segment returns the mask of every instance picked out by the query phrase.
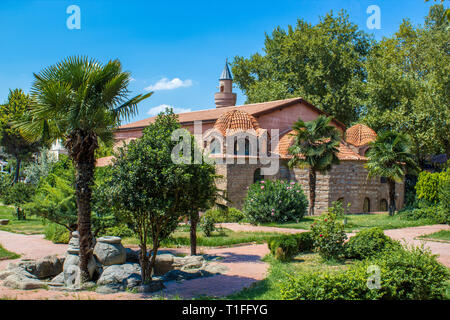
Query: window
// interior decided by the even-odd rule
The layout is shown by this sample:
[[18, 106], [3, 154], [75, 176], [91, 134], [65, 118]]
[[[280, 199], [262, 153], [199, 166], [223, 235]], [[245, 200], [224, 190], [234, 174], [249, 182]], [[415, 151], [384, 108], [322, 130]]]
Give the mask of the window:
[[385, 177], [380, 177], [380, 183], [387, 183], [387, 178]]
[[380, 202], [380, 211], [388, 211], [388, 203], [386, 199], [381, 199]]
[[213, 154], [219, 154], [221, 149], [220, 143], [217, 139], [213, 139], [210, 144], [210, 153]]
[[[248, 156], [250, 153], [250, 143], [248, 138], [245, 138], [244, 146], [244, 150], [240, 150], [241, 145], [242, 147], [242, 143], [243, 142], [239, 141], [241, 139], [236, 139], [234, 143], [234, 155], [243, 155]], [[241, 143], [237, 143], [240, 142], [241, 142]]]
[[364, 200], [363, 207], [363, 212], [365, 213], [370, 212], [370, 199], [366, 197]]
[[259, 168], [254, 171], [254, 177], [253, 182], [255, 183], [263, 180], [264, 178], [264, 177], [261, 173], [261, 169]]
[[341, 202], [342, 205], [344, 202], [344, 198], [343, 197], [339, 197], [341, 198], [338, 198], [336, 202]]
[[224, 87], [222, 84], [220, 87], [220, 92], [224, 92]]

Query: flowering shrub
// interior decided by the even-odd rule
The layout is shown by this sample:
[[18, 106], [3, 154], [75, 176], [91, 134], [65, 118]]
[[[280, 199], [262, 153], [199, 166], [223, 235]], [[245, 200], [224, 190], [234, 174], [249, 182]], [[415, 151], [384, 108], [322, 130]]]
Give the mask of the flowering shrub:
[[332, 259], [338, 259], [344, 254], [344, 241], [348, 238], [344, 230], [344, 224], [338, 220], [336, 215], [333, 210], [330, 210], [320, 218], [318, 222], [314, 222], [311, 227], [314, 239], [314, 247], [321, 257], [327, 260]]
[[254, 224], [266, 222], [280, 222], [297, 221], [303, 217], [306, 212], [308, 203], [306, 197], [303, 192], [300, 184], [293, 182], [287, 182], [278, 180], [260, 181], [250, 186], [244, 202], [243, 210], [249, 222]]

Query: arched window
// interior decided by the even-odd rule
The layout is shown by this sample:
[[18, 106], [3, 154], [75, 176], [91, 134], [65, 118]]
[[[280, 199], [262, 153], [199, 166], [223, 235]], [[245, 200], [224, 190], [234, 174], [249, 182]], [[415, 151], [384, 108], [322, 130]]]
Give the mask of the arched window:
[[342, 197], [341, 197], [337, 199], [337, 202], [341, 202], [342, 205], [344, 202], [344, 198]]
[[388, 203], [386, 199], [381, 199], [380, 202], [380, 211], [388, 211]]
[[387, 183], [387, 178], [385, 177], [380, 177], [380, 183]]
[[218, 154], [220, 153], [221, 147], [220, 143], [217, 139], [213, 139], [210, 144], [210, 153], [213, 154]]
[[254, 171], [253, 182], [255, 183], [260, 181], [264, 179], [264, 177], [261, 173], [261, 169], [259, 168], [258, 168]]
[[237, 143], [240, 142], [239, 139], [236, 139], [234, 143], [234, 155], [243, 155], [248, 156], [250, 153], [250, 143], [248, 138], [245, 138], [244, 145], [244, 150], [239, 149], [242, 145], [242, 143]]
[[222, 84], [220, 87], [220, 92], [224, 92], [224, 87]]
[[366, 197], [364, 200], [363, 207], [363, 212], [365, 213], [370, 212], [370, 199]]

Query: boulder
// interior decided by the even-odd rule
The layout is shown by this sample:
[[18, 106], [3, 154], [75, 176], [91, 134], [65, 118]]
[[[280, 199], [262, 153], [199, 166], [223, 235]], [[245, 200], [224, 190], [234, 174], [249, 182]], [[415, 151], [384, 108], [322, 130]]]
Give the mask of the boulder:
[[165, 289], [165, 287], [162, 281], [160, 280], [154, 280], [147, 284], [141, 285], [137, 288], [139, 293], [150, 293], [162, 290], [163, 289]]
[[127, 248], [125, 249], [126, 253], [126, 262], [135, 263], [139, 263], [139, 252], [137, 251], [135, 251], [129, 248]]
[[126, 260], [126, 251], [121, 242], [121, 237], [102, 237], [98, 239], [96, 244], [94, 248], [94, 254], [99, 262], [105, 266], [125, 264]]
[[161, 254], [157, 255], [155, 260], [154, 275], [158, 275], [156, 276], [162, 275], [174, 269], [174, 256], [171, 254]]
[[51, 256], [48, 256], [38, 260], [35, 262], [36, 268], [34, 272], [32, 272], [37, 278], [42, 279], [46, 278], [53, 277], [63, 272], [63, 265], [66, 257], [58, 257], [55, 255]]
[[47, 283], [39, 280], [33, 275], [19, 268], [14, 270], [17, 272], [14, 272], [5, 278], [2, 284], [8, 288], [24, 290], [30, 290], [42, 288], [46, 288]]
[[125, 288], [133, 288], [141, 284], [141, 269], [139, 264], [131, 263], [126, 263], [119, 265], [114, 265], [106, 267], [97, 282], [97, 284], [100, 286], [119, 285]]
[[187, 271], [177, 270], [173, 270], [166, 273], [163, 277], [163, 281], [171, 281], [176, 280], [174, 281], [190, 280], [198, 278], [213, 275], [203, 270], [195, 270]]
[[187, 256], [183, 257], [175, 257], [174, 260], [174, 264], [173, 262], [174, 269], [179, 270], [199, 269], [203, 267], [205, 263], [205, 260], [203, 256]]
[[8, 224], [10, 220], [8, 219], [0, 219], [0, 225], [8, 225]]
[[54, 286], [63, 286], [65, 282], [64, 276], [64, 272], [62, 272], [59, 274], [50, 281], [49, 285]]
[[[67, 254], [64, 263], [63, 268], [64, 278], [64, 282], [66, 286], [79, 286], [80, 282], [79, 256], [72, 254]], [[88, 269], [90, 278], [92, 278], [97, 268], [97, 264], [93, 255], [88, 263]]]

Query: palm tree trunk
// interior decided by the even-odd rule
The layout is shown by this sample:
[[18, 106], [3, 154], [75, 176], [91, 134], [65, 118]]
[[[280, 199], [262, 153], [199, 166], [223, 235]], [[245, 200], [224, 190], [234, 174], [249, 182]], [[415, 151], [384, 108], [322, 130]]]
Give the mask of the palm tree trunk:
[[18, 157], [16, 157], [16, 165], [14, 179], [13, 184], [17, 184], [15, 183], [19, 182], [20, 175], [21, 159]]
[[199, 214], [196, 210], [195, 212], [192, 212], [190, 216], [190, 247], [191, 255], [196, 255], [197, 243], [197, 235], [196, 237], [197, 227], [199, 218]]
[[309, 215], [312, 216], [314, 215], [314, 211], [316, 194], [315, 192], [316, 190], [316, 173], [314, 169], [310, 168], [309, 171], [309, 186], [310, 200]]
[[91, 217], [91, 205], [92, 191], [91, 187], [93, 182], [94, 176], [95, 162], [76, 163], [76, 198], [78, 213], [78, 230], [80, 238], [80, 261], [81, 281], [85, 282], [90, 280], [88, 269], [88, 263], [91, 257], [93, 249], [92, 246]]
[[389, 215], [392, 216], [394, 215], [396, 209], [395, 198], [395, 181], [391, 179], [388, 179], [389, 197]]

